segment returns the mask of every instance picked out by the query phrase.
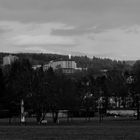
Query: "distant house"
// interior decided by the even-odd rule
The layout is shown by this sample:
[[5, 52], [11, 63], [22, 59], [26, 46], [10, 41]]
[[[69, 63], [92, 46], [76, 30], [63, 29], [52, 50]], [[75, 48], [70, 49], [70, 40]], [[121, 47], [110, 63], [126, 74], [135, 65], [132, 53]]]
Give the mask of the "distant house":
[[17, 60], [18, 60], [18, 57], [13, 55], [9, 55], [4, 57], [3, 58], [3, 66], [8, 65], [10, 65]]
[[37, 69], [41, 68], [42, 65], [34, 65], [32, 66], [33, 70], [37, 70]]

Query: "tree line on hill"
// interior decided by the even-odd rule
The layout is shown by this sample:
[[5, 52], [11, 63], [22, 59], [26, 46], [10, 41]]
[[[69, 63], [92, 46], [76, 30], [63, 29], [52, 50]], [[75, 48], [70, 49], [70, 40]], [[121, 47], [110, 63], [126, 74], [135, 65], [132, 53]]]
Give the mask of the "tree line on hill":
[[[95, 69], [111, 69], [115, 67], [117, 64], [120, 68], [122, 66], [126, 68], [130, 67], [129, 63], [130, 64], [132, 64], [136, 61], [118, 61], [105, 58], [105, 59], [98, 58], [96, 57], [90, 58], [86, 56], [72, 56], [72, 60], [74, 60], [77, 64], [78, 67], [85, 68], [91, 68], [93, 67]], [[64, 60], [68, 60], [69, 58], [69, 56], [67, 55], [51, 54], [45, 54], [41, 53], [37, 54], [35, 53], [19, 53], [15, 54], [12, 54], [18, 56], [20, 58], [24, 59], [28, 59], [32, 65], [45, 64], [46, 64], [53, 60], [53, 61]], [[8, 55], [12, 53], [0, 53], [0, 64], [2, 64], [3, 58], [3, 57]]]
[[128, 66], [126, 63], [118, 61], [113, 61], [109, 59], [103, 59], [96, 58], [90, 59], [84, 56], [82, 61], [79, 57], [75, 57], [75, 61], [81, 66], [86, 67], [89, 69], [86, 71], [77, 72], [70, 75], [66, 75], [62, 73], [61, 69], [55, 71], [51, 68], [44, 72], [42, 67], [36, 70], [32, 70], [32, 64], [31, 59], [26, 59], [29, 57], [19, 57], [21, 58], [10, 65], [4, 67], [0, 69], [0, 110], [5, 109], [9, 110], [9, 117], [20, 114], [20, 103], [23, 98], [25, 105], [25, 110], [31, 114], [35, 114], [37, 122], [41, 122], [44, 118], [47, 112], [52, 112], [53, 121], [57, 122], [59, 110], [67, 110], [70, 116], [82, 109], [85, 110], [85, 116], [90, 117], [92, 112], [95, 112], [99, 106], [99, 99], [104, 98], [103, 106], [104, 112], [111, 107], [109, 101], [109, 97], [118, 97], [122, 99], [124, 109], [126, 106], [126, 97], [130, 97], [133, 99], [131, 105], [130, 103], [130, 108], [137, 109], [137, 118], [139, 119], [140, 81], [140, 61], [136, 62], [133, 67]]

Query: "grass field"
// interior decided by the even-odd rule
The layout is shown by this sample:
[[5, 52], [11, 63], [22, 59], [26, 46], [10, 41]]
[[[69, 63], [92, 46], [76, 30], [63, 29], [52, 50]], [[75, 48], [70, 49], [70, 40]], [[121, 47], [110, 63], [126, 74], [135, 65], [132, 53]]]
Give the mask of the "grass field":
[[140, 121], [123, 119], [106, 119], [101, 123], [97, 120], [86, 121], [82, 120], [79, 121], [75, 120], [69, 123], [61, 123], [56, 125], [49, 123], [45, 125], [40, 125], [30, 124], [24, 125], [14, 124], [10, 125], [5, 123], [6, 124], [1, 123], [0, 126], [0, 140], [32, 140], [30, 139], [37, 140], [140, 140]]

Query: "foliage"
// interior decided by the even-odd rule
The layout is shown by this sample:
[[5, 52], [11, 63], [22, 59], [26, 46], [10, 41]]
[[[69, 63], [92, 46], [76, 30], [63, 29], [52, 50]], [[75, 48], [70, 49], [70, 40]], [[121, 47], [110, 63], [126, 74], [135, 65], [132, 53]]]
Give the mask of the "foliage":
[[[0, 89], [1, 93], [0, 97], [6, 101], [7, 107], [11, 112], [20, 113], [20, 102], [23, 98], [25, 102], [25, 110], [29, 112], [29, 110], [36, 115], [37, 122], [40, 122], [44, 119], [47, 112], [52, 112], [53, 116], [53, 121], [57, 122], [59, 110], [79, 111], [81, 109], [85, 109], [89, 115], [90, 110], [94, 111], [97, 107], [97, 102], [101, 97], [105, 97], [105, 109], [108, 109], [109, 97], [121, 97], [125, 100], [128, 95], [129, 88], [126, 80], [131, 70], [134, 75], [135, 79], [134, 86], [134, 91], [140, 94], [140, 63], [139, 61], [131, 68], [127, 63], [119, 61], [115, 61], [108, 59], [104, 59], [93, 57], [92, 59], [85, 56], [73, 56], [72, 60], [76, 61], [78, 67], [87, 68], [87, 71], [75, 72], [74, 74], [68, 75], [63, 74], [61, 70], [54, 71], [51, 67], [46, 71], [43, 70], [43, 64], [47, 63], [51, 60], [67, 60], [68, 56], [52, 54], [17, 54], [20, 59], [16, 61], [9, 66], [3, 68], [3, 74], [1, 69], [0, 72]], [[42, 67], [36, 70], [32, 70], [32, 64], [42, 64]]]

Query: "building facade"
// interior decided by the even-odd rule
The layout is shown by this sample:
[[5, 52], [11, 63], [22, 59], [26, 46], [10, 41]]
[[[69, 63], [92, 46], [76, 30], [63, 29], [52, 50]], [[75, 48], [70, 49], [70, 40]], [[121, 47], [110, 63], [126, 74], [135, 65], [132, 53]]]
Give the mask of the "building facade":
[[49, 64], [45, 65], [44, 65], [43, 69], [46, 70], [50, 67], [54, 69], [53, 70], [61, 69], [63, 73], [69, 74], [74, 73], [77, 67], [77, 65], [75, 61], [68, 60], [66, 61], [51, 61]]
[[18, 60], [18, 57], [17, 56], [9, 55], [4, 57], [3, 58], [3, 66], [7, 65], [11, 65], [14, 61]]

